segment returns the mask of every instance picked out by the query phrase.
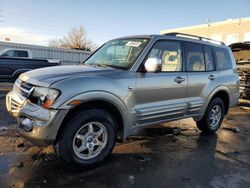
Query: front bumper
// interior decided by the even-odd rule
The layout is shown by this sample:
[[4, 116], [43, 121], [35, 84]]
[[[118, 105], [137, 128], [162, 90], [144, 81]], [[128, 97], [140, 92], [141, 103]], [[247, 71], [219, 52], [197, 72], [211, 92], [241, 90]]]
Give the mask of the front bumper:
[[20, 94], [16, 92], [12, 91], [7, 94], [6, 99], [6, 106], [8, 111], [13, 117], [17, 118], [18, 122], [17, 129], [20, 133], [34, 144], [40, 146], [44, 146], [52, 144], [55, 140], [60, 126], [64, 118], [67, 113], [67, 110], [63, 110], [45, 109], [33, 103], [32, 103]]

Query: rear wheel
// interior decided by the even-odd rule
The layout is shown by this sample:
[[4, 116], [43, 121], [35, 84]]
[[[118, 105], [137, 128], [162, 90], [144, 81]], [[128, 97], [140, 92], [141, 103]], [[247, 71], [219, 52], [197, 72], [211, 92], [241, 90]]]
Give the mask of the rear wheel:
[[114, 120], [111, 115], [107, 112], [103, 110], [95, 109], [91, 109], [77, 114], [68, 122], [62, 136], [57, 145], [57, 149], [59, 154], [63, 160], [69, 163], [79, 167], [91, 167], [98, 164], [102, 162], [109, 156], [112, 151], [115, 144], [116, 138], [116, 124]]
[[225, 112], [224, 102], [219, 98], [214, 98], [209, 104], [203, 117], [201, 120], [196, 122], [198, 129], [205, 133], [211, 133], [216, 132], [219, 128], [223, 120]]

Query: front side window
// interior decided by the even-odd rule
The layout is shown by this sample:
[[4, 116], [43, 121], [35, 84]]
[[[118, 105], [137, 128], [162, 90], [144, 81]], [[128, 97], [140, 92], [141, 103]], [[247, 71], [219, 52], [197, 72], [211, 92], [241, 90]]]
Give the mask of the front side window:
[[158, 41], [153, 47], [149, 53], [147, 58], [156, 57], [162, 60], [162, 63], [161, 72], [167, 72], [182, 71], [182, 56], [181, 43], [177, 41]]
[[108, 42], [93, 54], [90, 58], [86, 60], [84, 64], [88, 65], [103, 66], [107, 66], [120, 69], [126, 70], [130, 68], [135, 62], [142, 51], [148, 43], [149, 39], [143, 38], [133, 38], [131, 39], [119, 39], [111, 41]]
[[187, 66], [187, 71], [195, 71], [193, 72], [201, 71], [205, 71], [204, 55], [203, 52], [202, 45], [194, 43], [185, 42], [185, 55]]
[[223, 48], [215, 47], [213, 47], [214, 55], [215, 55], [216, 65], [216, 69], [219, 70], [223, 70], [232, 68], [232, 65], [230, 56], [227, 50]]
[[14, 57], [14, 51], [13, 50], [9, 50], [5, 52], [2, 56], [7, 57]]

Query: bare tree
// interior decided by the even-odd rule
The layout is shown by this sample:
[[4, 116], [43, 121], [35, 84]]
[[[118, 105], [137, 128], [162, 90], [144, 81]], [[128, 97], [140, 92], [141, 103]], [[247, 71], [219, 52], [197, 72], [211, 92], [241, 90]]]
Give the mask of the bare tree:
[[86, 32], [83, 26], [78, 26], [80, 27], [75, 27], [70, 30], [67, 36], [65, 36], [61, 39], [54, 39], [50, 41], [49, 42], [49, 46], [54, 47], [67, 48], [83, 50], [91, 51], [92, 48], [94, 48], [94, 46], [93, 42], [89, 39], [87, 38], [86, 33]]
[[48, 45], [51, 47], [59, 47], [60, 49], [61, 45], [60, 40], [58, 39], [53, 39], [51, 40], [50, 40]]

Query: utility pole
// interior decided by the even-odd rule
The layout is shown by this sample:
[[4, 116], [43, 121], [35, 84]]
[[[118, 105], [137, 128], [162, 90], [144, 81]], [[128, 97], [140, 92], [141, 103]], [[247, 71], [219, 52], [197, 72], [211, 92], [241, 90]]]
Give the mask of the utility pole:
[[210, 26], [210, 18], [207, 18], [206, 23], [207, 21], [207, 26]]
[[4, 16], [2, 14], [3, 10], [0, 9], [0, 22], [4, 22], [3, 21]]

